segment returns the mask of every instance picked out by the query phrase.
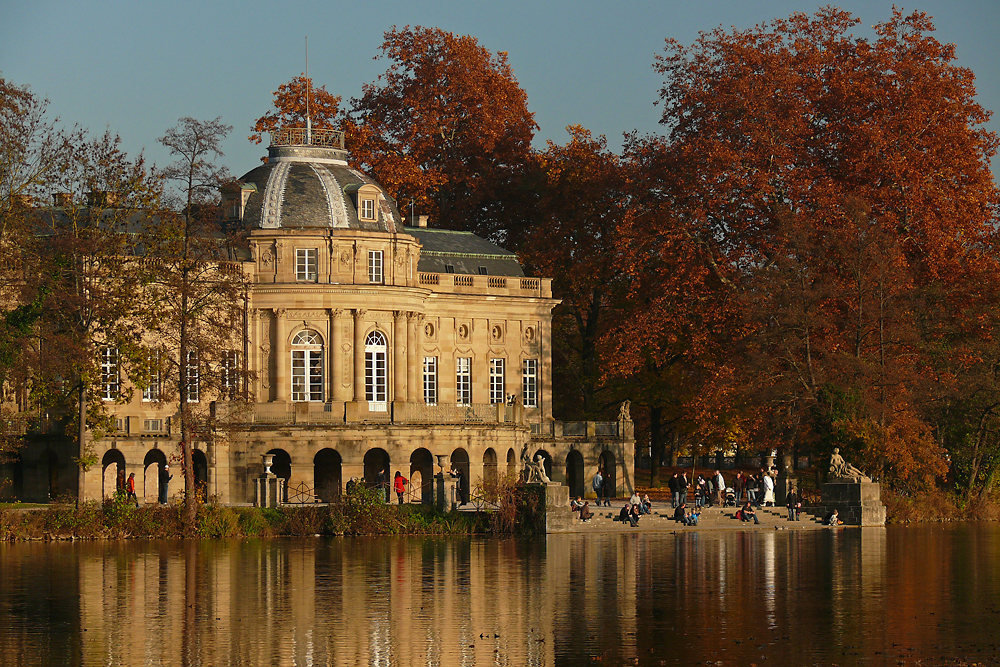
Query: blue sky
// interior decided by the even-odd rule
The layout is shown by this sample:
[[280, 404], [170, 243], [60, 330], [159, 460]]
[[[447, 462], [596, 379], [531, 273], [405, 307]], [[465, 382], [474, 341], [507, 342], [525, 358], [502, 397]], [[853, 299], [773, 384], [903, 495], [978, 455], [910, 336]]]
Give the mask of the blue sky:
[[[148, 159], [162, 166], [170, 159], [154, 140], [184, 115], [207, 119], [219, 116], [235, 128], [226, 143], [224, 162], [236, 176], [256, 166], [264, 149], [247, 141], [251, 122], [270, 107], [272, 90], [304, 70], [304, 36], [309, 35], [309, 68], [313, 81], [348, 100], [386, 69], [386, 61], [374, 61], [384, 31], [395, 25], [422, 25], [475, 36], [487, 49], [506, 51], [540, 128], [535, 143], [566, 142], [565, 126], [577, 123], [606, 136], [612, 149], [619, 150], [623, 131], [658, 132], [659, 107], [653, 107], [661, 81], [650, 66], [668, 36], [690, 45], [701, 32], [720, 26], [744, 28], [798, 11], [812, 13], [821, 5], [794, 1], [751, 2], [711, 0], [693, 1], [556, 2], [513, 0], [489, 3], [445, 0], [379, 0], [364, 2], [232, 2], [60, 0], [0, 0], [0, 74], [50, 99], [50, 110], [67, 123], [77, 123], [97, 133], [107, 128], [119, 134], [130, 154], [144, 149]], [[975, 71], [979, 103], [992, 111], [1000, 111], [1000, 3], [995, 0], [928, 0], [901, 8], [922, 10], [934, 16], [937, 40], [957, 44], [958, 63]], [[856, 34], [870, 34], [872, 25], [891, 16], [892, 1], [838, 3], [863, 21]], [[1000, 132], [1000, 118], [994, 118], [987, 127]]]

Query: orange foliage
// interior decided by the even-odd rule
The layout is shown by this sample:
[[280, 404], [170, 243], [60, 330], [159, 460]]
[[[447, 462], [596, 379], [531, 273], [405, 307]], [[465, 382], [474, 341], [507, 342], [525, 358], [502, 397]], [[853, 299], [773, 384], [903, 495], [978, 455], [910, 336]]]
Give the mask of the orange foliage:
[[274, 108], [257, 119], [253, 126], [249, 139], [255, 143], [261, 143], [263, 133], [273, 131], [282, 127], [306, 127], [307, 98], [308, 93], [308, 109], [313, 129], [332, 129], [336, 128], [341, 97], [330, 93], [322, 86], [318, 88], [313, 87], [312, 79], [301, 75], [280, 86], [274, 93]]
[[506, 199], [503, 195], [511, 176], [530, 161], [532, 136], [536, 126], [527, 107], [527, 97], [515, 79], [505, 52], [491, 53], [473, 38], [431, 28], [409, 27], [387, 31], [380, 51], [391, 65], [376, 83], [364, 85], [362, 98], [354, 99], [346, 128], [352, 160], [384, 185], [403, 207], [414, 201], [417, 212], [431, 216], [432, 223], [451, 229], [477, 229], [488, 236], [499, 227], [501, 217], [496, 210]]

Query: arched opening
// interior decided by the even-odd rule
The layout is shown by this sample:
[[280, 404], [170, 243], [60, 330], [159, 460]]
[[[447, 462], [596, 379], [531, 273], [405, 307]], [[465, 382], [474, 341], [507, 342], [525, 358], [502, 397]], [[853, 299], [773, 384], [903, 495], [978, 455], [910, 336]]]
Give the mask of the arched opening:
[[314, 458], [315, 495], [319, 497], [322, 502], [329, 503], [338, 501], [341, 495], [342, 473], [342, 457], [335, 449], [325, 448], [318, 452]]
[[517, 456], [513, 448], [509, 448], [507, 455], [507, 474], [511, 476], [517, 475], [518, 472], [517, 467]]
[[[56, 499], [61, 492], [59, 481], [59, 465], [58, 456], [50, 449], [45, 452], [44, 458], [47, 469], [48, 483], [48, 498], [50, 501]], [[124, 471], [124, 459], [122, 456], [122, 463], [121, 470]]]
[[271, 470], [276, 476], [285, 480], [284, 491], [282, 502], [288, 502], [288, 489], [291, 472], [291, 462], [290, 455], [285, 451], [281, 449], [273, 449], [267, 452], [267, 454], [273, 455]]
[[567, 456], [566, 461], [566, 469], [567, 483], [569, 487], [569, 492], [571, 497], [583, 496], [585, 494], [584, 475], [584, 462], [582, 454], [577, 450], [571, 450]]
[[459, 493], [462, 504], [469, 503], [469, 498], [470, 482], [469, 478], [470, 472], [470, 463], [467, 451], [462, 448], [459, 448], [454, 450], [451, 456], [451, 465], [453, 469], [461, 472], [460, 478]]
[[380, 331], [373, 331], [366, 336], [365, 347], [365, 377], [366, 399], [369, 404], [369, 410], [373, 412], [386, 412], [388, 407], [387, 398], [387, 346], [385, 336]]
[[163, 451], [156, 449], [149, 450], [144, 458], [144, 468], [142, 494], [145, 503], [153, 504], [157, 502], [159, 497], [159, 476], [160, 471], [166, 463], [166, 457]]
[[[118, 480], [120, 475], [124, 475], [125, 467], [125, 462], [124, 455], [118, 449], [111, 449], [106, 452], [102, 460], [103, 476], [103, 482], [102, 497], [107, 498], [112, 497], [115, 493], [118, 487]], [[51, 479], [51, 466], [50, 464], [50, 481]]]
[[433, 455], [425, 448], [419, 448], [410, 455], [410, 482], [412, 490], [421, 503], [429, 504], [433, 503]]
[[497, 454], [492, 448], [487, 448], [483, 457], [483, 475], [484, 481], [492, 482], [496, 480], [498, 473]]
[[540, 454], [543, 459], [543, 465], [545, 472], [546, 476], [551, 480], [552, 476], [552, 462], [551, 455], [547, 451], [543, 450], [538, 450], [532, 458], [534, 461]]
[[603, 470], [605, 497], [613, 498], [617, 496], [616, 469], [615, 458], [614, 453], [608, 450], [604, 450], [600, 456], [600, 466]]
[[192, 449], [192, 459], [194, 475], [195, 489], [198, 498], [203, 502], [207, 501], [208, 483], [208, 466], [206, 454], [202, 451], [197, 449]]
[[390, 460], [388, 453], [384, 450], [380, 448], [374, 448], [367, 451], [364, 457], [364, 479], [365, 483], [368, 488], [381, 488], [383, 497], [388, 501], [389, 484], [390, 480], [389, 476]]
[[292, 341], [291, 346], [292, 389], [291, 393], [292, 401], [297, 402], [320, 402], [324, 401], [323, 384], [323, 342], [317, 331], [306, 329], [296, 334]]

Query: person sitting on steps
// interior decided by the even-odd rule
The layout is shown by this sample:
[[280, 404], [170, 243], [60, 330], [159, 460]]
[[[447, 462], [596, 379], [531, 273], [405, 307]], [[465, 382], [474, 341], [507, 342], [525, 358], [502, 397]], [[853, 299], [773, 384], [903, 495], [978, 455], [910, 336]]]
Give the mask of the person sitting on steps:
[[754, 508], [748, 501], [744, 505], [742, 509], [737, 514], [742, 522], [748, 522], [752, 519], [755, 524], [760, 524], [760, 522], [756, 515]]
[[589, 501], [585, 501], [579, 510], [579, 515], [581, 520], [584, 522], [588, 522], [593, 515], [589, 508]]
[[835, 508], [825, 516], [823, 521], [823, 525], [832, 526], [836, 526], [841, 525], [844, 523], [839, 518], [839, 511]]

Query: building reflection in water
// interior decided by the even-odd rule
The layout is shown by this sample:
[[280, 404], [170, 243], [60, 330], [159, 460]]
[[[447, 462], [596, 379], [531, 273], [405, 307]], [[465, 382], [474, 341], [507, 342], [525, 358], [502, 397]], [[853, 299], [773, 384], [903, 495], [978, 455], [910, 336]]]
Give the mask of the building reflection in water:
[[1000, 582], [1000, 528], [944, 528], [790, 531], [686, 532], [671, 534], [568, 535], [531, 540], [502, 539], [346, 538], [255, 541], [190, 541], [22, 544], [0, 546], [3, 584], [0, 588], [0, 664], [69, 664], [479, 665], [682, 664], [698, 661], [750, 662], [765, 657], [774, 665], [861, 661], [863, 656], [888, 655], [894, 644], [905, 645], [912, 657], [953, 654], [993, 639]]

